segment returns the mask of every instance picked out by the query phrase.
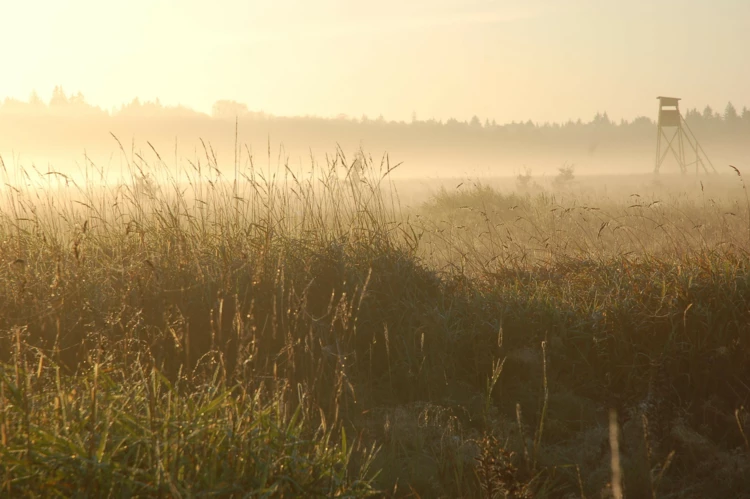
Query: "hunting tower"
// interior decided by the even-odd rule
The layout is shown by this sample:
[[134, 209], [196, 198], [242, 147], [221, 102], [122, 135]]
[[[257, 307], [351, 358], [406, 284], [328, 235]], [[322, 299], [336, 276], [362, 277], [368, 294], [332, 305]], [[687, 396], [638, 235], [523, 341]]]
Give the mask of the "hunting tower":
[[[659, 173], [660, 167], [671, 150], [683, 174], [687, 173], [688, 167], [694, 165], [698, 174], [700, 166], [706, 173], [710, 173], [706, 165], [710, 166], [711, 170], [716, 173], [715, 169], [682, 116], [679, 109], [679, 98], [658, 96], [659, 106], [655, 173]], [[686, 146], [690, 149], [692, 161], [688, 162], [686, 158]], [[663, 148], [662, 138], [667, 143]]]

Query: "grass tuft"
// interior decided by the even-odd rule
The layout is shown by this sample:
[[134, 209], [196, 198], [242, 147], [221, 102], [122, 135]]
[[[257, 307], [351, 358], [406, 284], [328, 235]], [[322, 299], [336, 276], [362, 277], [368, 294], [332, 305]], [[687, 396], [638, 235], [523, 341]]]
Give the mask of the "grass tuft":
[[15, 497], [59, 496], [186, 497], [204, 496], [595, 497], [605, 492], [624, 497], [740, 497], [750, 488], [748, 451], [750, 355], [750, 240], [744, 235], [750, 210], [744, 188], [723, 179], [675, 189], [650, 184], [639, 193], [602, 194], [587, 190], [581, 178], [551, 192], [540, 186], [509, 193], [478, 183], [440, 191], [420, 207], [402, 210], [388, 177], [393, 167], [386, 156], [379, 164], [361, 152], [350, 160], [340, 149], [322, 166], [314, 162], [306, 172], [281, 164], [257, 166], [250, 152], [235, 159], [234, 178], [227, 179], [208, 143], [194, 157], [168, 166], [153, 147], [144, 152], [120, 146], [125, 176], [86, 162], [80, 186], [73, 175], [2, 168], [0, 226], [0, 495]]

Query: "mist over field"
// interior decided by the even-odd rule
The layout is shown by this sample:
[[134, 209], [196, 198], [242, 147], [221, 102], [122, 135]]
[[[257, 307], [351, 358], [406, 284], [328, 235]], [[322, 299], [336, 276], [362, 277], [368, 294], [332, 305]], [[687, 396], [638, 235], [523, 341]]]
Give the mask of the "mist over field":
[[[575, 165], [578, 175], [640, 175], [654, 172], [657, 101], [653, 99], [653, 114], [615, 122], [604, 111], [587, 120], [572, 119], [562, 123], [499, 123], [474, 116], [469, 121], [433, 120], [389, 121], [382, 117], [282, 117], [249, 110], [247, 105], [232, 101], [216, 101], [210, 114], [196, 112], [186, 107], [166, 107], [157, 102], [141, 102], [137, 99], [110, 112], [87, 104], [83, 95], [67, 95], [62, 87], [56, 87], [48, 104], [40, 100], [33, 103], [8, 98], [0, 106], [0, 151], [7, 162], [75, 175], [88, 159], [100, 168], [121, 166], [119, 141], [128, 153], [138, 152], [146, 158], [155, 158], [154, 151], [173, 166], [181, 160], [205, 157], [204, 146], [209, 148], [223, 174], [232, 176], [235, 164], [246, 164], [251, 158], [261, 166], [270, 166], [274, 169], [286, 165], [304, 171], [313, 161], [322, 162], [338, 147], [352, 157], [361, 150], [379, 160], [387, 154], [394, 163], [403, 163], [393, 177], [512, 177], [529, 169], [536, 175], [554, 176], [562, 165]], [[711, 161], [726, 170], [725, 164], [745, 165], [750, 154], [750, 111], [745, 107], [738, 109], [730, 102], [722, 110], [687, 108], [686, 121]], [[671, 154], [663, 170], [666, 174], [680, 172]]]
[[601, 2], [597, 0], [240, 1], [142, 0], [123, 2], [33, 0], [0, 7], [0, 497], [308, 497], [469, 498], [750, 498], [750, 64], [750, 3], [745, 0]]

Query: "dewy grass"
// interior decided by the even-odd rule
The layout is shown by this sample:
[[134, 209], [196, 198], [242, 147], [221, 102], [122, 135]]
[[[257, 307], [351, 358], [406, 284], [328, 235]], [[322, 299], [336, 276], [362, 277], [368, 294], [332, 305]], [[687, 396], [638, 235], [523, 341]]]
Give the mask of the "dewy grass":
[[[3, 167], [0, 220], [0, 496], [156, 497], [359, 496], [479, 497], [506, 493], [507, 497], [594, 497], [618, 483], [623, 497], [681, 496], [738, 497], [750, 487], [750, 457], [747, 452], [750, 363], [750, 280], [745, 210], [736, 186], [719, 179], [715, 185], [604, 196], [574, 189], [506, 194], [482, 184], [439, 193], [422, 207], [403, 211], [387, 180], [392, 167], [386, 157], [379, 165], [360, 152], [352, 162], [339, 150], [326, 165], [299, 171], [282, 164], [259, 167], [247, 148], [227, 180], [208, 143], [195, 158], [167, 166], [156, 150], [122, 152], [124, 177], [84, 162], [85, 185], [68, 175]], [[618, 478], [611, 475], [610, 428], [618, 428]]]
[[195, 496], [207, 491], [219, 496], [244, 495], [345, 495], [362, 496], [373, 492], [367, 465], [373, 454], [365, 452], [364, 459], [351, 474], [351, 452], [343, 445], [332, 445], [332, 429], [311, 428], [298, 408], [289, 416], [280, 394], [265, 394], [261, 388], [251, 394], [239, 388], [224, 387], [217, 379], [205, 386], [189, 389], [170, 383], [156, 367], [135, 363], [125, 367], [108, 358], [73, 377], [62, 375], [58, 365], [40, 355], [37, 369], [22, 362], [17, 371], [19, 384], [7, 376], [14, 366], [3, 365], [3, 381], [7, 390], [3, 420], [10, 435], [2, 445], [3, 491], [9, 498], [37, 494], [48, 496]]

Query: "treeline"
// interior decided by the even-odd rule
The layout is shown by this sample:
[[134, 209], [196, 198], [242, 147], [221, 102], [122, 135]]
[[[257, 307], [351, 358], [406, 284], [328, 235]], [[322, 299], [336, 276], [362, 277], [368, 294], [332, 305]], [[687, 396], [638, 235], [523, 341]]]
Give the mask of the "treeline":
[[[27, 101], [7, 98], [0, 103], [0, 154], [19, 153], [31, 157], [63, 159], [78, 155], [84, 150], [89, 154], [111, 154], [115, 145], [111, 133], [128, 145], [148, 141], [161, 151], [173, 151], [180, 144], [179, 154], [192, 153], [201, 140], [211, 145], [220, 157], [230, 163], [235, 157], [235, 118], [239, 124], [238, 143], [251, 145], [243, 150], [244, 156], [265, 151], [270, 140], [275, 158], [282, 154], [292, 162], [304, 164], [311, 153], [319, 160], [339, 146], [348, 151], [361, 147], [376, 156], [386, 152], [399, 161], [431, 171], [435, 168], [454, 170], [458, 167], [514, 170], [530, 164], [538, 171], [553, 171], [562, 162], [573, 162], [585, 169], [600, 171], [625, 168], [636, 171], [652, 169], [656, 121], [646, 116], [617, 121], [610, 119], [607, 113], [598, 113], [590, 120], [570, 120], [564, 123], [513, 122], [502, 124], [475, 116], [469, 120], [419, 120], [415, 114], [410, 121], [394, 121], [383, 118], [339, 116], [331, 118], [312, 116], [283, 117], [252, 110], [245, 104], [229, 100], [216, 101], [210, 113], [202, 113], [184, 106], [167, 106], [158, 101], [142, 101], [137, 98], [127, 104], [108, 110], [89, 104], [81, 93], [69, 95], [57, 86], [47, 103], [34, 92]], [[722, 113], [707, 106], [701, 111], [694, 107], [683, 111], [687, 122], [711, 157], [735, 163], [750, 155], [750, 110], [728, 103]]]
[[[280, 117], [260, 111], [251, 111], [246, 104], [230, 100], [218, 100], [213, 106], [210, 114], [203, 113], [184, 106], [165, 106], [157, 99], [153, 101], [142, 101], [138, 98], [111, 110], [106, 110], [88, 103], [80, 92], [67, 96], [62, 87], [56, 86], [48, 102], [43, 101], [37, 92], [32, 92], [27, 101], [7, 97], [0, 105], [0, 115], [68, 116], [73, 117], [172, 117], [202, 119], [235, 120], [292, 120], [309, 121], [328, 120], [354, 124], [415, 126], [424, 128], [439, 127], [455, 130], [506, 130], [512, 132], [521, 132], [533, 130], [559, 130], [589, 128], [643, 129], [655, 126], [655, 120], [644, 115], [631, 120], [622, 119], [618, 122], [610, 119], [607, 113], [598, 113], [588, 122], [578, 119], [560, 123], [536, 123], [532, 121], [498, 124], [495, 120], [485, 119], [475, 116], [466, 122], [452, 118], [445, 120], [418, 120], [415, 113], [410, 122], [386, 120], [382, 115], [374, 119], [367, 116], [353, 117], [341, 114], [334, 118], [325, 118], [314, 116]], [[721, 113], [707, 105], [701, 112], [696, 108], [689, 108], [683, 113], [689, 126], [704, 129], [716, 128], [723, 132], [735, 130], [746, 130], [750, 125], [750, 110], [745, 106], [739, 111], [730, 101]]]

